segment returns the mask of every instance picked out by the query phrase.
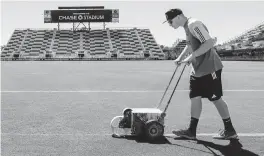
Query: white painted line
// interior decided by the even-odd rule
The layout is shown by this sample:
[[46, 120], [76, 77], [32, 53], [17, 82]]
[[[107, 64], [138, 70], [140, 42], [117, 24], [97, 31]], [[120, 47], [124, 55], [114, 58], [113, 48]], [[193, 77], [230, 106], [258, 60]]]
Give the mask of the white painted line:
[[137, 71], [127, 71], [125, 72], [138, 73], [153, 73], [158, 74], [165, 73], [169, 73], [170, 75], [171, 71], [157, 71], [159, 70], [155, 71], [151, 71], [149, 70], [143, 71], [139, 70]]
[[[159, 93], [160, 92], [164, 92], [164, 90], [27, 90], [16, 90], [18, 91], [12, 90], [6, 91], [1, 91], [1, 93], [151, 93], [155, 92]], [[224, 90], [224, 92], [264, 92], [264, 90]], [[189, 92], [189, 90], [176, 90], [176, 92]], [[171, 91], [173, 90], [168, 90]]]
[[36, 75], [45, 75], [49, 73], [40, 72], [36, 72], [34, 73], [27, 73], [25, 74]]
[[[238, 136], [245, 137], [264, 137], [264, 133], [238, 133]], [[197, 134], [197, 136], [214, 136], [218, 134], [219, 133], [201, 133]], [[175, 136], [175, 134], [165, 134], [165, 136]]]
[[47, 91], [49, 90], [44, 91], [46, 90], [40, 91], [42, 90], [38, 91], [33, 91], [34, 90], [30, 91], [2, 91], [0, 92], [7, 93], [134, 93], [132, 92], [136, 93], [140, 93], [153, 92], [160, 92], [162, 91], [158, 91], [144, 90], [146, 91], [142, 90], [59, 90], [57, 91], [55, 90], [51, 91], [53, 90]]
[[[5, 136], [110, 136], [113, 134], [77, 134], [79, 133], [75, 134], [64, 134], [60, 133], [56, 134], [57, 133], [45, 134], [32, 134], [16, 133], [3, 133], [0, 135]], [[238, 133], [238, 136], [243, 137], [264, 137], [264, 133]], [[218, 134], [216, 133], [200, 133], [196, 135], [201, 137], [205, 136], [203, 137], [209, 136], [213, 136]], [[177, 136], [173, 134], [164, 134], [164, 136], [168, 136], [175, 137]]]
[[3, 133], [0, 135], [6, 136], [10, 136], [14, 135], [15, 137], [15, 135], [20, 136], [110, 136], [113, 134], [78, 134], [78, 133], [76, 134], [72, 133], [74, 134], [69, 134], [57, 133], [59, 134], [54, 133], [48, 134], [50, 133], [42, 134], [37, 134], [39, 133], [35, 134], [31, 134], [17, 133]]
[[231, 92], [264, 92], [264, 90], [224, 90], [222, 91]]
[[32, 73], [16, 73], [14, 74], [21, 75], [46, 75], [50, 73], [40, 72], [34, 72]]

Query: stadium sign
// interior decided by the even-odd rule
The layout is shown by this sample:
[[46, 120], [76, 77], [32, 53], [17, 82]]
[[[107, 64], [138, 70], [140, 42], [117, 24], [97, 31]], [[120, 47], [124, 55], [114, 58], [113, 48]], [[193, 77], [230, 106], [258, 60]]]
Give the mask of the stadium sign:
[[119, 22], [119, 10], [115, 9], [116, 10], [45, 10], [44, 13], [44, 23], [60, 23], [79, 22]]

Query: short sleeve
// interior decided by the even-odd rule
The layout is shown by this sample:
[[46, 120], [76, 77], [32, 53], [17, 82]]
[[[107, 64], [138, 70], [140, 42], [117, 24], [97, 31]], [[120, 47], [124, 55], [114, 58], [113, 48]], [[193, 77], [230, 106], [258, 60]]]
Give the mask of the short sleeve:
[[198, 21], [194, 21], [196, 22], [191, 23], [189, 27], [190, 29], [190, 31], [194, 37], [195, 37], [202, 43], [203, 43], [207, 40], [211, 39], [211, 36], [210, 36], [208, 31], [205, 26], [204, 26], [202, 22]]

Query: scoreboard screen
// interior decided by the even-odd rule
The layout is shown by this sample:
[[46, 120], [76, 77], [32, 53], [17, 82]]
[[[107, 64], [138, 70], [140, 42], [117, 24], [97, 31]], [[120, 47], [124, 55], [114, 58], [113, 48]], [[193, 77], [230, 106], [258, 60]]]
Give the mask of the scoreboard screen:
[[102, 10], [45, 10], [44, 13], [44, 23], [63, 23], [82, 22], [119, 22], [119, 10], [117, 9], [109, 10], [111, 9], [104, 9]]

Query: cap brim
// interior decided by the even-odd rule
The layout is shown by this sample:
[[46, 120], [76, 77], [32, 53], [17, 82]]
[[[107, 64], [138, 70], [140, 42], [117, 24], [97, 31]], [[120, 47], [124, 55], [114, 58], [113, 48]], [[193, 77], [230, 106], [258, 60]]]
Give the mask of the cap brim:
[[168, 22], [167, 20], [162, 23], [163, 24], [165, 23]]

